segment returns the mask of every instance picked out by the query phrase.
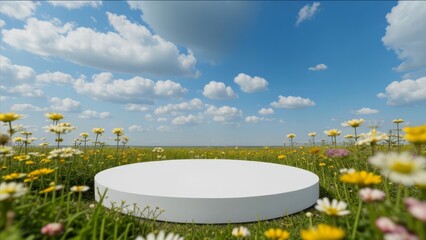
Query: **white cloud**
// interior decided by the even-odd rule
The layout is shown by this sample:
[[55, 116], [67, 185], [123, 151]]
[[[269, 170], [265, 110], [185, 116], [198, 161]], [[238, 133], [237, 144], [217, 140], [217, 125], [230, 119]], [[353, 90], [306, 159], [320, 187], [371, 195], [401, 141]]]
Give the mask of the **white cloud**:
[[105, 73], [96, 74], [92, 76], [92, 82], [88, 82], [83, 78], [77, 79], [74, 83], [74, 87], [78, 93], [90, 96], [95, 99], [112, 102], [125, 103], [137, 103], [152, 104], [157, 99], [168, 99], [172, 98], [175, 99], [180, 98], [186, 94], [188, 90], [184, 88], [178, 83], [169, 80], [153, 82], [152, 80], [140, 77], [135, 77], [128, 80], [119, 79], [114, 81], [112, 73]]
[[159, 122], [167, 122], [168, 120], [168, 118], [163, 117], [159, 117], [159, 119], [158, 117], [156, 121]]
[[190, 114], [186, 116], [179, 116], [175, 118], [172, 120], [172, 124], [177, 125], [196, 125], [201, 123], [203, 119], [204, 118], [200, 115], [197, 116], [195, 115]]
[[268, 85], [268, 82], [263, 78], [257, 76], [253, 77], [250, 76], [243, 73], [241, 73], [234, 78], [234, 82], [239, 85], [242, 91], [248, 93], [252, 93], [266, 90]]
[[102, 5], [102, 1], [48, 1], [50, 4], [56, 7], [63, 7], [71, 10], [72, 9], [76, 9], [88, 6], [96, 8], [101, 6]]
[[4, 20], [0, 19], [0, 28], [3, 28], [6, 24]]
[[151, 114], [147, 114], [143, 117], [148, 121], [153, 121], [154, 119], [152, 115]]
[[322, 64], [319, 64], [313, 67], [309, 67], [308, 70], [313, 71], [319, 71], [328, 69], [328, 66], [324, 64], [320, 63]]
[[11, 106], [10, 110], [13, 111], [17, 111], [15, 112], [22, 111], [44, 111], [48, 109], [44, 108], [41, 108], [33, 105], [31, 104], [26, 103], [22, 104], [15, 104]]
[[124, 15], [120, 16], [107, 12], [109, 23], [115, 31], [105, 32], [98, 32], [90, 28], [82, 27], [76, 28], [75, 23], [66, 23], [62, 25], [56, 21], [44, 21], [33, 18], [28, 19], [23, 29], [2, 30], [3, 41], [16, 49], [24, 50], [45, 57], [58, 57], [82, 65], [110, 71], [163, 75], [196, 76], [200, 74], [195, 71], [196, 59], [189, 49], [187, 54], [181, 53], [176, 45], [164, 39], [157, 35], [153, 35], [146, 27], [130, 22]]
[[127, 104], [125, 109], [128, 111], [132, 111], [145, 112], [149, 110], [149, 108], [147, 106], [138, 104]]
[[9, 88], [8, 91], [10, 93], [20, 94], [21, 96], [28, 97], [37, 97], [35, 98], [47, 97], [41, 89], [38, 89], [31, 85], [27, 84], [22, 84], [20, 85], [19, 85]]
[[364, 107], [364, 108], [359, 109], [354, 111], [355, 114], [358, 115], [364, 115], [375, 114], [379, 112], [379, 111], [375, 109], [367, 108]]
[[142, 126], [138, 125], [133, 125], [128, 127], [129, 132], [143, 132], [148, 130], [146, 128], [145, 130]]
[[17, 82], [22, 82], [31, 80], [35, 75], [35, 71], [31, 68], [26, 66], [18, 65], [13, 64], [10, 60], [10, 59], [4, 56], [0, 55], [0, 82], [5, 85], [13, 85]]
[[207, 97], [208, 98], [216, 100], [221, 100], [232, 99], [237, 98], [237, 96], [230, 86], [227, 86], [222, 82], [211, 81], [211, 82], [205, 85], [204, 88], [203, 95]]
[[385, 89], [386, 93], [379, 93], [376, 97], [383, 98], [387, 98], [387, 104], [392, 106], [399, 105], [406, 105], [413, 104], [426, 101], [426, 77], [422, 77], [415, 80], [407, 79], [399, 82], [395, 81], [389, 84]]
[[68, 112], [76, 112], [80, 111], [81, 104], [79, 102], [69, 98], [62, 99], [55, 97], [54, 97], [49, 100], [49, 102], [53, 104], [50, 106], [51, 110], [55, 111]]
[[258, 113], [262, 115], [269, 115], [274, 114], [274, 109], [270, 108], [263, 108], [259, 110]]
[[245, 122], [250, 123], [257, 123], [264, 120], [263, 116], [262, 118], [260, 118], [256, 116], [249, 116], [245, 118]]
[[171, 130], [172, 129], [168, 126], [163, 125], [158, 127], [157, 126], [157, 131], [162, 132], [170, 132]]
[[308, 98], [306, 98], [291, 96], [286, 97], [280, 95], [279, 98], [278, 102], [276, 101], [272, 102], [270, 105], [275, 108], [279, 108], [294, 109], [310, 107], [315, 106], [315, 102], [314, 102]]
[[187, 102], [182, 102], [178, 104], [168, 104], [164, 106], [161, 106], [155, 109], [154, 112], [157, 115], [165, 114], [169, 114], [176, 115], [178, 112], [199, 110], [205, 107], [203, 103], [200, 99], [196, 98], [193, 99]]
[[110, 112], [99, 112], [92, 110], [84, 110], [78, 117], [78, 118], [85, 119], [103, 119], [108, 118], [112, 116]]
[[37, 75], [36, 77], [36, 81], [39, 83], [49, 84], [50, 83], [69, 84], [73, 83], [75, 81], [73, 77], [71, 75], [63, 73], [64, 72], [55, 71], [57, 72], [49, 72]]
[[234, 107], [224, 106], [218, 108], [214, 106], [209, 106], [205, 112], [205, 114], [209, 115], [213, 117], [213, 121], [217, 122], [226, 123], [233, 123], [236, 121], [240, 120], [242, 117], [242, 111]]
[[305, 5], [304, 7], [299, 10], [298, 17], [296, 23], [296, 25], [298, 25], [304, 21], [312, 19], [317, 12], [318, 12], [320, 4], [320, 2], [313, 2], [315, 3]]
[[32, 15], [33, 15], [36, 10], [39, 3], [38, 3], [34, 1], [2, 1], [0, 9], [0, 13], [1, 13], [15, 19], [23, 20], [28, 17]]
[[403, 62], [395, 69], [398, 71], [403, 71], [414, 70], [426, 67], [426, 41], [426, 3], [421, 1], [399, 1], [397, 6], [393, 7], [390, 13], [387, 14], [386, 17], [388, 24], [386, 28], [386, 32], [382, 39], [384, 45], [393, 50]]
[[142, 11], [142, 20], [151, 26], [154, 31], [165, 38], [170, 40], [181, 46], [186, 46], [194, 51], [197, 56], [202, 56], [214, 61], [215, 58], [220, 58], [221, 54], [226, 54], [232, 47], [242, 39], [245, 31], [250, 28], [250, 21], [253, 17], [254, 12], [259, 8], [256, 8], [257, 3], [240, 1], [127, 1], [131, 9], [137, 9]]

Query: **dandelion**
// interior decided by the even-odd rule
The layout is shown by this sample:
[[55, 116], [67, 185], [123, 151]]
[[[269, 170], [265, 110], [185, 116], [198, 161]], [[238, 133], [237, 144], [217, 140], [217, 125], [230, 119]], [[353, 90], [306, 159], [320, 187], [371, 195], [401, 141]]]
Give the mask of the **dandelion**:
[[288, 137], [292, 146], [293, 144], [293, 138], [294, 138], [297, 136], [293, 133], [289, 133], [291, 134], [287, 134], [287, 139]]
[[337, 217], [338, 216], [342, 216], [347, 215], [351, 212], [350, 211], [346, 209], [347, 205], [344, 201], [339, 201], [335, 199], [334, 198], [330, 204], [330, 200], [326, 197], [325, 198], [317, 200], [317, 204], [315, 207], [318, 211], [323, 212], [328, 215]]
[[347, 173], [343, 174], [340, 178], [341, 181], [345, 183], [354, 184], [360, 186], [369, 186], [369, 185], [381, 183], [382, 180], [380, 176], [370, 172], [362, 171], [361, 172], [357, 172]]
[[51, 236], [51, 237], [56, 236], [64, 232], [64, 227], [62, 223], [58, 223], [54, 222], [55, 223], [50, 223], [41, 228], [41, 234]]
[[39, 190], [39, 194], [43, 194], [44, 192], [44, 194], [55, 191], [63, 189], [64, 186], [62, 185], [57, 185], [53, 182], [48, 185], [51, 185], [47, 188], [40, 191]]
[[9, 135], [11, 138], [14, 132], [14, 131], [12, 127], [12, 122], [21, 118], [22, 118], [22, 115], [17, 114], [13, 112], [8, 112], [10, 113], [0, 113], [0, 121], [3, 122], [8, 123], [9, 127]]
[[76, 192], [85, 192], [89, 190], [90, 188], [90, 187], [83, 185], [79, 185], [81, 186], [74, 186], [70, 188], [71, 191]]
[[317, 154], [322, 150], [318, 147], [313, 147], [309, 149], [309, 152], [312, 154]]
[[161, 230], [158, 234], [159, 235], [155, 235], [155, 233], [151, 233], [146, 236], [146, 238], [139, 236], [134, 240], [181, 240], [185, 239], [177, 234], [171, 232], [166, 235], [164, 231]]
[[426, 178], [426, 158], [419, 156], [414, 156], [410, 154], [405, 152], [401, 153], [396, 153], [392, 152], [387, 154], [379, 153], [374, 156], [369, 158], [370, 164], [380, 169], [382, 174], [387, 177], [393, 182], [400, 183], [406, 186], [412, 186], [416, 184], [421, 184]]
[[342, 122], [342, 126], [349, 126], [353, 128], [354, 128], [354, 136], [356, 142], [358, 140], [357, 131], [357, 127], [358, 127], [364, 123], [364, 119], [353, 119], [348, 121], [347, 121], [343, 123]]
[[290, 235], [289, 232], [278, 228], [270, 228], [269, 230], [265, 231], [265, 233], [264, 234], [267, 239], [286, 240], [289, 239]]
[[26, 176], [28, 174], [22, 173], [13, 173], [6, 175], [1, 178], [4, 178], [2, 179], [6, 181], [10, 180], [14, 180], [22, 178]]
[[416, 146], [417, 148], [418, 153], [420, 153], [421, 147], [422, 144], [426, 144], [426, 124], [423, 125], [414, 127], [406, 127], [402, 130], [406, 133], [405, 138], [408, 141]]
[[364, 188], [359, 191], [359, 197], [360, 197], [362, 201], [369, 203], [381, 201], [383, 201], [385, 197], [385, 193], [383, 191], [376, 189], [366, 188]]
[[249, 237], [250, 235], [250, 231], [248, 230], [249, 229], [243, 226], [239, 226], [241, 227], [237, 227], [232, 230], [232, 235], [238, 238], [242, 238]]
[[117, 153], [118, 151], [120, 139], [120, 135], [121, 136], [124, 134], [123, 129], [124, 128], [114, 128], [112, 131], [112, 133], [116, 135], [116, 137], [115, 141], [117, 142], [116, 151]]
[[18, 198], [22, 196], [26, 193], [28, 189], [21, 183], [11, 182], [9, 183], [3, 182], [1, 183], [0, 184], [0, 201], [14, 199]]
[[408, 211], [412, 216], [421, 221], [426, 222], [426, 201], [420, 201], [414, 198], [407, 198], [409, 199], [405, 199], [405, 205]]
[[35, 170], [30, 172], [29, 174], [28, 172], [28, 177], [36, 177], [49, 174], [55, 171], [54, 169], [47, 168], [43, 168], [41, 169]]
[[319, 224], [316, 228], [312, 228], [307, 230], [302, 230], [301, 233], [301, 238], [304, 240], [339, 240], [344, 239], [345, 235], [345, 233], [343, 229], [336, 227], [324, 224]]
[[280, 160], [284, 160], [286, 157], [286, 156], [282, 154], [278, 156], [279, 161]]
[[332, 142], [332, 143], [335, 147], [337, 144], [337, 135], [338, 137], [341, 133], [341, 131], [336, 129], [332, 129], [324, 131], [325, 134], [331, 138]]

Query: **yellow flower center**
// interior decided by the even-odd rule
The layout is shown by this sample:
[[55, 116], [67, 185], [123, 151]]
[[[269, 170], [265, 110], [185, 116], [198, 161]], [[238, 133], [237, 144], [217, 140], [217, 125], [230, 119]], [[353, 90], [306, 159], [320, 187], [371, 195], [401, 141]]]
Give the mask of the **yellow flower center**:
[[411, 162], [407, 162], [397, 161], [389, 168], [392, 168], [390, 169], [399, 173], [406, 174], [407, 174], [412, 172], [414, 168], [414, 164]]
[[327, 209], [326, 210], [327, 214], [333, 216], [338, 216], [339, 211], [335, 208], [329, 208]]

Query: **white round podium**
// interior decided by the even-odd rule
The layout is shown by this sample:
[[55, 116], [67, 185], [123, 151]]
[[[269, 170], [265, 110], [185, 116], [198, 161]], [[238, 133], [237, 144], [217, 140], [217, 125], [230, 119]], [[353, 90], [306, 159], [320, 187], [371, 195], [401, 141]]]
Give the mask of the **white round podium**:
[[[95, 177], [95, 198], [98, 202], [102, 194], [106, 194], [102, 204], [108, 208], [123, 206], [122, 211], [127, 213], [134, 211], [135, 207], [141, 210], [145, 210], [144, 215], [134, 212], [136, 216], [170, 222], [189, 223], [237, 223], [271, 219], [295, 213], [313, 205], [319, 197], [319, 178], [314, 173], [301, 169], [284, 165], [252, 161], [228, 160], [186, 159], [184, 160], [174, 160], [138, 163], [111, 168], [98, 173]], [[153, 211], [157, 209], [155, 214], [148, 214], [148, 210]], [[159, 209], [163, 212], [158, 215]]]

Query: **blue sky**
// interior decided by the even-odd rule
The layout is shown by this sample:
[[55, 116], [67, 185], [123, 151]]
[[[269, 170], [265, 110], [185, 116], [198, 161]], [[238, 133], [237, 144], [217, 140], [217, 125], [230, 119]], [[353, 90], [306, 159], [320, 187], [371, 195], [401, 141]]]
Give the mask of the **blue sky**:
[[379, 122], [381, 132], [393, 128], [392, 119], [403, 118], [406, 124], [415, 125], [424, 124], [426, 116], [426, 3], [410, 1], [346, 2], [329, 1], [325, 2], [297, 1], [269, 2], [173, 2], [103, 1], [13, 2], [0, 3], [0, 70], [1, 112], [13, 111], [25, 116], [17, 122], [39, 138], [46, 137], [51, 143], [54, 138], [42, 128], [50, 123], [43, 117], [46, 112], [64, 113], [65, 119], [78, 127], [64, 138], [68, 144], [82, 132], [90, 132], [95, 126], [107, 129], [102, 140], [112, 144], [112, 128], [121, 127], [130, 139], [130, 144], [159, 146], [172, 145], [282, 145], [288, 133], [296, 133], [295, 143], [306, 143], [309, 139], [308, 132], [318, 132], [317, 140], [328, 139], [323, 131], [332, 128], [341, 129], [343, 135], [353, 133], [351, 128], [340, 126], [342, 122], [355, 118], [362, 118], [366, 120], [360, 132], [367, 132], [368, 121]]

